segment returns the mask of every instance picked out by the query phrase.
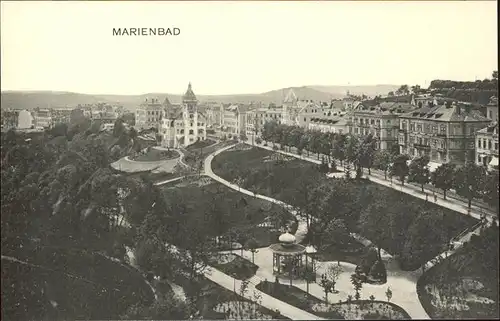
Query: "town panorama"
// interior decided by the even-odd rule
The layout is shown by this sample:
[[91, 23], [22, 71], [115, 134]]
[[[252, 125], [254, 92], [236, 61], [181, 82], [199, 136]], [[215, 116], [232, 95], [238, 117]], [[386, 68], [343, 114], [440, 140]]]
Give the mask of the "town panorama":
[[372, 319], [498, 318], [498, 124], [497, 71], [488, 79], [473, 82], [432, 81], [429, 88], [403, 85], [385, 95], [345, 94], [343, 98], [318, 101], [299, 96], [293, 88], [282, 91], [282, 103], [220, 103], [199, 100], [191, 82], [176, 104], [167, 97], [143, 97], [132, 110], [107, 102], [69, 106], [40, 106], [34, 109], [2, 108], [2, 317], [8, 320], [120, 319]]

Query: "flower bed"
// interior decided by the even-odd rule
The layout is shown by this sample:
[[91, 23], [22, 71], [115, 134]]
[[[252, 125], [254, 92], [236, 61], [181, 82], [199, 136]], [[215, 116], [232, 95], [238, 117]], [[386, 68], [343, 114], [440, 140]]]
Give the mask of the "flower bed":
[[329, 320], [336, 319], [345, 319], [347, 320], [375, 318], [388, 319], [400, 319], [398, 320], [410, 319], [410, 316], [400, 307], [392, 303], [381, 301], [360, 300], [347, 302], [342, 302], [327, 304], [322, 300], [303, 291], [295, 287], [271, 282], [264, 281], [255, 287], [261, 291], [298, 308]]
[[225, 257], [220, 263], [218, 262], [212, 263], [212, 266], [226, 274], [237, 279], [241, 280], [245, 280], [250, 278], [255, 275], [256, 272], [259, 267], [253, 263], [245, 259], [238, 255], [231, 253], [224, 255]]

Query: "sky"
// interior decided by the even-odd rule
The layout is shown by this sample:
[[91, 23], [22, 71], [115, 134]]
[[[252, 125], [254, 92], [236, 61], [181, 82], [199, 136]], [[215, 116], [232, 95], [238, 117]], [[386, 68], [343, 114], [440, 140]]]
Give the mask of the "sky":
[[[497, 10], [495, 1], [353, 2], [260, 2], [183, 2], [111, 1], [103, 2], [1, 1], [1, 90], [47, 90], [99, 94], [183, 93], [190, 81], [196, 94], [229, 94], [258, 93], [292, 86], [315, 85], [333, 85], [418, 84], [426, 88], [432, 79], [472, 80], [490, 78], [493, 70], [498, 70]], [[112, 28], [180, 28], [180, 36], [113, 36]]]

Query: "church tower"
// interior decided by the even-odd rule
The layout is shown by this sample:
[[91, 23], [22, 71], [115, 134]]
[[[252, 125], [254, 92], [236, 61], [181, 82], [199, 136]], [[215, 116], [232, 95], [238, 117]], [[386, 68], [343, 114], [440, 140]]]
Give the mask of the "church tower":
[[186, 93], [182, 96], [183, 113], [184, 131], [184, 146], [187, 146], [197, 141], [198, 133], [198, 109], [197, 107], [198, 101], [192, 89], [191, 83], [189, 83]]

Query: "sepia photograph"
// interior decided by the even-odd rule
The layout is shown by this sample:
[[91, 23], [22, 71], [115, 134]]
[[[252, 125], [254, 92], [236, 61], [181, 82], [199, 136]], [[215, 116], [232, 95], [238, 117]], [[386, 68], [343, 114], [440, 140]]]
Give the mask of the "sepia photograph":
[[499, 319], [498, 13], [495, 1], [253, 1], [1, 1], [1, 320], [12, 321], [121, 320], [360, 320]]

